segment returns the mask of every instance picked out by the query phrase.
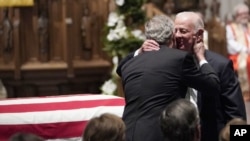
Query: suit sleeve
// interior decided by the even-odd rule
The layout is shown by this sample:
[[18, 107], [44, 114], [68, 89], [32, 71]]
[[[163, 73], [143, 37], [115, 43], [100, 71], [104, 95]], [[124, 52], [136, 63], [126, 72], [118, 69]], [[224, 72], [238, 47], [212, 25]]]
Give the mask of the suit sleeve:
[[122, 76], [121, 71], [122, 66], [128, 61], [134, 57], [134, 52], [133, 52], [129, 54], [119, 62], [118, 66], [116, 70], [116, 73], [121, 77]]
[[182, 67], [183, 74], [183, 78], [184, 84], [185, 82], [187, 86], [194, 88], [199, 91], [203, 92], [218, 93], [220, 92], [220, 82], [218, 77], [216, 73], [212, 67], [207, 63], [203, 64], [201, 67], [197, 67], [197, 65], [196, 65], [192, 55], [191, 54], [187, 54], [183, 62]]
[[238, 117], [242, 118], [246, 120], [246, 113], [245, 106], [243, 98], [242, 93], [239, 82], [235, 73], [233, 69], [233, 66], [231, 61], [230, 60], [224, 68], [220, 75], [221, 85], [221, 95], [220, 95], [222, 103], [222, 107], [225, 111], [225, 117], [227, 121], [231, 120], [233, 118]]

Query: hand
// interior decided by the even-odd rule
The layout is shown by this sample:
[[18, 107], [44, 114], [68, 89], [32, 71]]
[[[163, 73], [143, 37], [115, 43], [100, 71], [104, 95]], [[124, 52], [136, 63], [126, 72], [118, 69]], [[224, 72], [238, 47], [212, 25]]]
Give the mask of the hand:
[[156, 41], [147, 39], [147, 41], [146, 39], [140, 48], [140, 52], [152, 51], [156, 51], [160, 49], [160, 47], [158, 43]]
[[205, 60], [205, 54], [204, 56], [205, 52], [205, 46], [203, 40], [198, 40], [196, 37], [195, 39], [195, 43], [193, 49], [193, 51], [195, 55], [198, 60], [198, 61]]

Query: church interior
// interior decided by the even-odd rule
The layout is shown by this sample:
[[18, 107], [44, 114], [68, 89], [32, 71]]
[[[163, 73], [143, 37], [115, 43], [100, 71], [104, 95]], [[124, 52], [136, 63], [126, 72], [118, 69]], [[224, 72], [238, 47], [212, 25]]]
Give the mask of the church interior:
[[[0, 42], [0, 78], [6, 89], [9, 98], [18, 97], [43, 96], [82, 93], [101, 93], [100, 87], [110, 76], [113, 67], [112, 58], [104, 48], [104, 29], [110, 12], [115, 11], [116, 6], [113, 0], [95, 0], [91, 1], [85, 0], [27, 0], [32, 1], [32, 5], [19, 5], [15, 6], [15, 3], [10, 6], [1, 6], [0, 9]], [[221, 9], [226, 2], [215, 0], [193, 0], [189, 2], [180, 0], [176, 1], [170, 0], [149, 0], [143, 4], [142, 8], [145, 13], [146, 19], [158, 14], [165, 14], [173, 17], [177, 12], [187, 10], [199, 11], [203, 15], [208, 33], [207, 42], [209, 45], [209, 49], [225, 56], [227, 56], [224, 25], [230, 21], [230, 16], [221, 13], [228, 13], [229, 9], [222, 11]]]

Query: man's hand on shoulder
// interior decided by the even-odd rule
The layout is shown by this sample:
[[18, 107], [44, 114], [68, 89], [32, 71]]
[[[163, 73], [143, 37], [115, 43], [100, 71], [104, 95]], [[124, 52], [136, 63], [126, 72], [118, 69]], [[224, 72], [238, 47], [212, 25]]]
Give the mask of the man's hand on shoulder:
[[140, 49], [141, 49], [142, 52], [151, 51], [156, 51], [160, 49], [160, 46], [159, 45], [156, 41], [148, 39], [146, 40], [145, 40]]
[[205, 60], [205, 46], [203, 41], [200, 41], [196, 40], [193, 48], [193, 51], [195, 55], [199, 62], [200, 61]]
[[148, 39], [146, 40], [145, 40], [140, 48], [135, 51], [134, 56], [134, 57], [140, 54], [141, 53], [149, 51], [158, 51], [160, 48], [159, 44], [155, 41], [153, 40]]

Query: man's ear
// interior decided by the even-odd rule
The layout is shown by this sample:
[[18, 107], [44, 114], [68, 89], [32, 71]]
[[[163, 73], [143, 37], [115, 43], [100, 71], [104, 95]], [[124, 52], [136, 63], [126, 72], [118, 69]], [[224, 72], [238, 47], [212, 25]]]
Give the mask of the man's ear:
[[199, 29], [197, 33], [198, 36], [203, 36], [204, 30], [203, 29]]
[[203, 34], [204, 30], [203, 29], [199, 29], [196, 33], [197, 42], [203, 42]]

